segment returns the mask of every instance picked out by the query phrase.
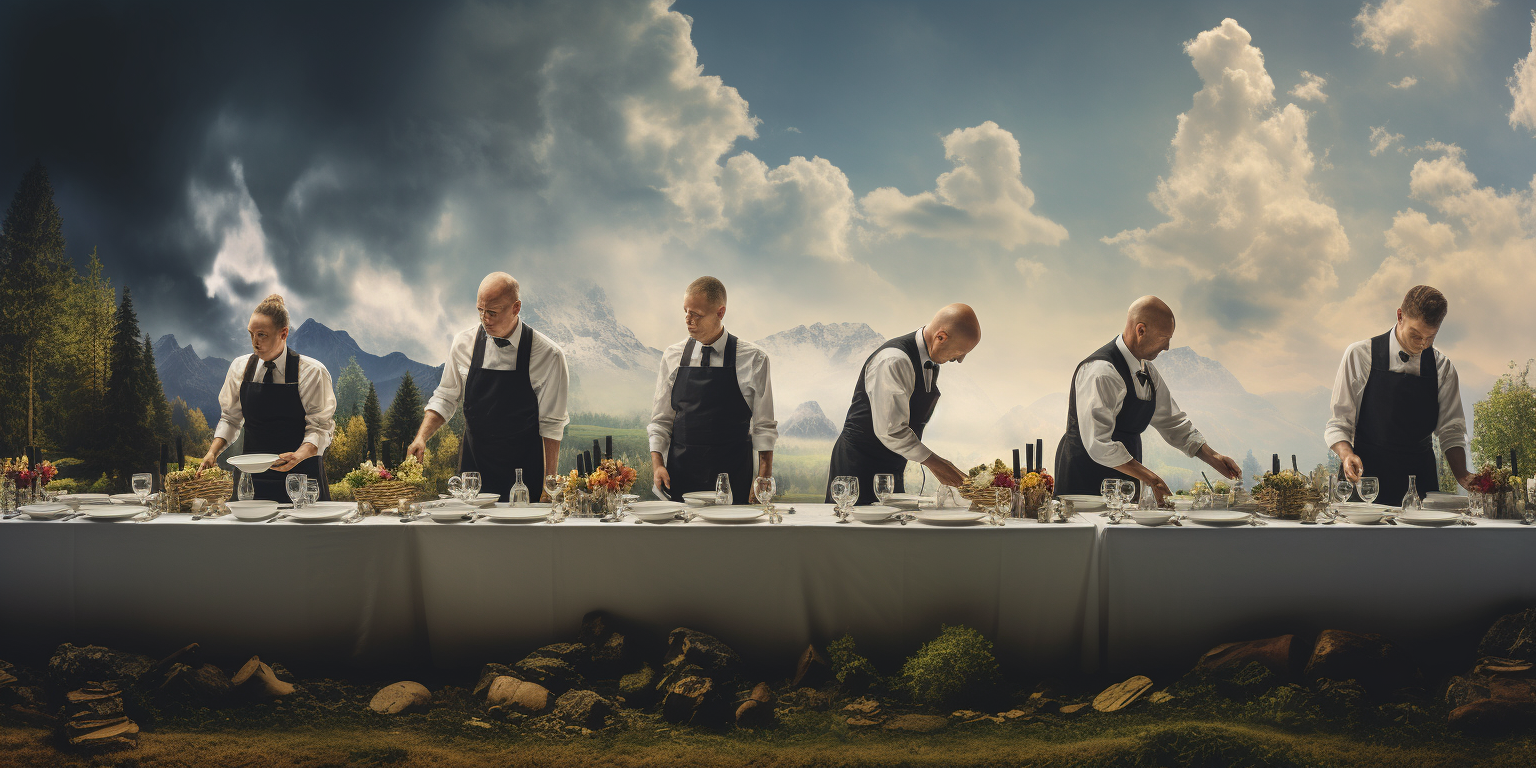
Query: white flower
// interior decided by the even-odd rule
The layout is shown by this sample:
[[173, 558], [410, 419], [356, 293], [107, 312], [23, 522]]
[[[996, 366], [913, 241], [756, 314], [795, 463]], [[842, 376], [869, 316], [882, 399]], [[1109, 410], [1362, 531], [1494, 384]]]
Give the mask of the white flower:
[[971, 479], [971, 487], [975, 489], [984, 489], [991, 486], [995, 477], [994, 473], [987, 471], [982, 471]]

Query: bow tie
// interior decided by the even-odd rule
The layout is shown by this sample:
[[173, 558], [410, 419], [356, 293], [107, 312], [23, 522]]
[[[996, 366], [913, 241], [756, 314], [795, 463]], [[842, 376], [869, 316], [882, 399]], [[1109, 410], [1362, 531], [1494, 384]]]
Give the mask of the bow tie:
[[930, 360], [923, 363], [924, 368], [934, 370], [938, 369], [938, 364]]
[[1398, 354], [1399, 358], [1402, 362], [1406, 362], [1410, 359], [1410, 355], [1405, 351], [1399, 351]]
[[511, 344], [510, 340], [506, 338], [494, 337], [490, 337], [493, 342], [500, 348], [506, 348]]
[[1144, 386], [1149, 384], [1150, 378], [1149, 374], [1144, 370], [1137, 370], [1136, 376], [1140, 384], [1144, 385]]

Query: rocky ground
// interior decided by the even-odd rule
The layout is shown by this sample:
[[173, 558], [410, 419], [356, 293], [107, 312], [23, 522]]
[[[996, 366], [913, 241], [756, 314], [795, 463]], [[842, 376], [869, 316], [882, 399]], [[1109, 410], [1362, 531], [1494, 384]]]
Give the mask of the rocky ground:
[[[802, 653], [791, 679], [764, 680], [721, 640], [682, 627], [648, 644], [600, 613], [589, 616], [575, 642], [549, 645], [511, 663], [488, 663], [474, 679], [417, 682], [297, 678], [280, 664], [250, 658], [228, 675], [193, 644], [161, 660], [99, 647], [64, 645], [34, 664], [0, 662], [0, 765], [532, 765], [536, 764], [865, 765], [1023, 764], [1044, 766], [1155, 765], [1240, 766], [1524, 766], [1536, 764], [1536, 614], [1535, 610], [1502, 617], [1490, 629], [1464, 674], [1445, 681], [1426, 680], [1407, 655], [1385, 638], [1333, 630], [1311, 637], [1286, 636], [1218, 646], [1179, 679], [1061, 680], [1016, 687], [991, 673], [989, 649], [935, 640], [894, 676], [881, 678], [848, 642]], [[973, 670], [959, 676], [916, 679], [935, 670]]]

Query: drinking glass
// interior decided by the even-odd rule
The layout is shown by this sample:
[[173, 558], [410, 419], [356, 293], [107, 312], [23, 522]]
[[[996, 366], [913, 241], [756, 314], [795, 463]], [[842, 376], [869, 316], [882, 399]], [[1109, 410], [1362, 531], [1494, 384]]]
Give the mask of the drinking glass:
[[1379, 481], [1377, 477], [1362, 477], [1359, 482], [1358, 494], [1365, 503], [1373, 503], [1380, 493]]
[[319, 482], [318, 478], [307, 478], [305, 482], [305, 505], [309, 506], [314, 504], [318, 501], [320, 493]]
[[462, 499], [463, 489], [463, 479], [459, 476], [450, 476], [447, 481], [447, 491], [450, 496], [457, 499]]
[[241, 502], [255, 499], [255, 493], [254, 484], [251, 473], [241, 471], [238, 489], [238, 498]]
[[895, 474], [883, 473], [874, 475], [874, 493], [881, 504], [884, 504], [887, 498], [895, 493]]
[[307, 479], [307, 475], [298, 473], [292, 473], [287, 475], [286, 480], [286, 491], [291, 503], [298, 509], [302, 506], [301, 501], [305, 496], [305, 487]]
[[1137, 498], [1137, 494], [1138, 486], [1136, 482], [1129, 480], [1118, 480], [1117, 507], [1117, 511], [1123, 514], [1127, 502]]
[[1337, 518], [1339, 514], [1334, 500], [1336, 496], [1337, 503], [1346, 503], [1354, 492], [1354, 483], [1345, 478], [1336, 478], [1329, 485], [1330, 496], [1329, 500], [1331, 517]]
[[1202, 484], [1194, 493], [1194, 500], [1192, 505], [1194, 509], [1207, 509], [1211, 508], [1212, 498], [1212, 490]]
[[137, 473], [132, 476], [131, 481], [132, 492], [138, 497], [139, 504], [143, 505], [152, 488], [152, 475], [149, 473]]
[[829, 488], [829, 494], [834, 502], [834, 515], [842, 519], [844, 515], [844, 510], [843, 506], [847, 492], [849, 478], [846, 476], [837, 476], [832, 479]]
[[715, 487], [716, 493], [716, 505], [727, 506], [733, 504], [733, 497], [728, 473], [718, 473]]
[[552, 506], [554, 506], [557, 493], [562, 484], [562, 478], [558, 475], [546, 475], [543, 481], [543, 489], [544, 493], [549, 500]]
[[1106, 509], [1113, 509], [1119, 488], [1119, 483], [1117, 479], [1105, 479], [1101, 481], [1100, 491], [1100, 495], [1104, 498]]
[[770, 517], [770, 522], [775, 521], [776, 517], [771, 502], [776, 491], [776, 480], [772, 477], [758, 477], [754, 480], [753, 491], [754, 497]]
[[857, 501], [860, 491], [858, 478], [854, 476], [839, 476], [835, 481], [841, 484], [841, 493], [833, 498], [837, 501], [842, 515], [846, 518], [849, 513], [849, 508]]

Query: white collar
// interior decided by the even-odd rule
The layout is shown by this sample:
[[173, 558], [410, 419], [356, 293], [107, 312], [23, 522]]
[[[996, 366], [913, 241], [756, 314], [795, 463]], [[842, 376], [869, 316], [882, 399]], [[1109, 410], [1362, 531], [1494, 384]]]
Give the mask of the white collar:
[[[1389, 367], [1393, 359], [1401, 361], [1399, 354], [1404, 351], [1400, 344], [1396, 334], [1396, 324], [1388, 330], [1389, 344]], [[1413, 360], [1420, 355], [1410, 354], [1409, 360]]]
[[931, 362], [927, 348], [924, 334], [926, 326], [920, 328], [916, 331], [915, 336], [918, 352], [920, 365], [925, 369], [927, 363]]
[[719, 354], [724, 354], [725, 349], [729, 336], [728, 331], [722, 327], [720, 335], [714, 343], [710, 344], [704, 344], [701, 342], [697, 342], [698, 346], [703, 347], [709, 347]]
[[1118, 350], [1129, 366], [1133, 369], [1133, 373], [1138, 370], [1142, 371], [1146, 371], [1146, 363], [1138, 358], [1130, 351], [1123, 338], [1123, 334], [1116, 336], [1116, 343]]
[[[520, 316], [507, 336], [501, 337], [511, 342], [510, 346], [506, 349], [516, 349], [517, 345], [520, 340], [520, 332], [522, 324]], [[487, 339], [493, 339], [498, 338], [491, 335], [487, 329], [486, 333]], [[481, 328], [485, 328], [482, 323]]]
[[268, 361], [276, 365], [280, 365], [280, 361], [285, 360], [288, 350], [285, 343], [283, 348], [273, 360], [269, 361], [262, 360], [254, 351], [252, 354], [258, 361], [258, 368], [263, 367]]

